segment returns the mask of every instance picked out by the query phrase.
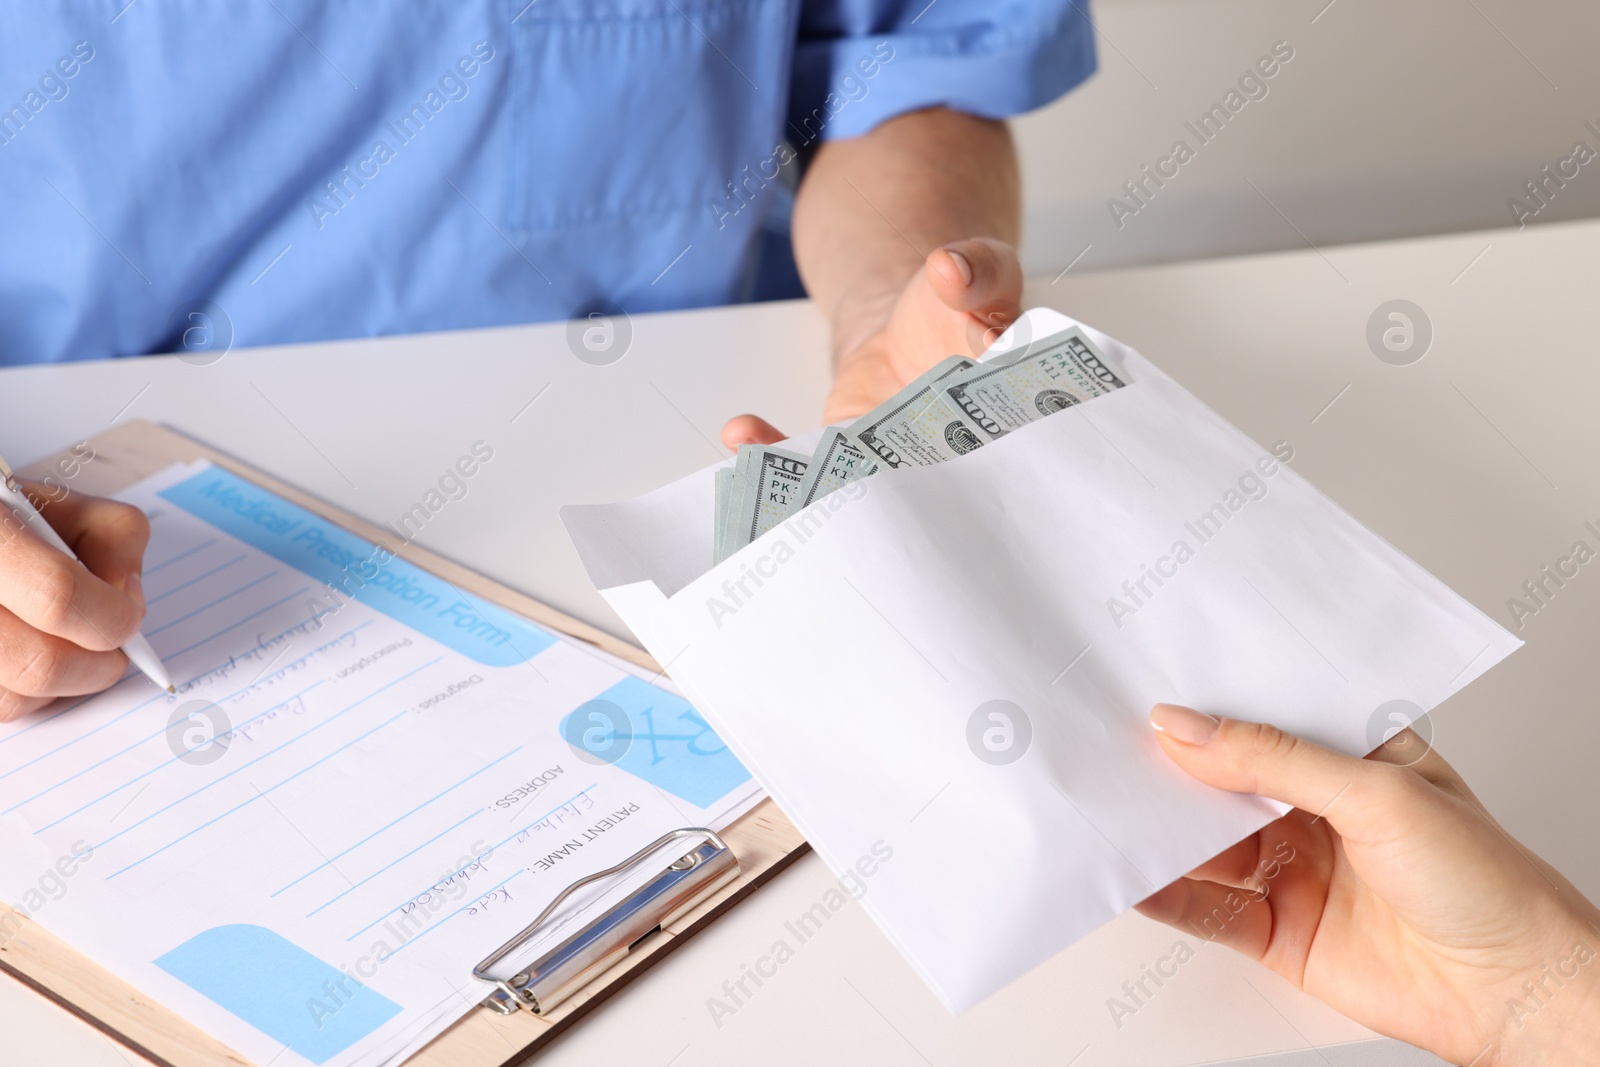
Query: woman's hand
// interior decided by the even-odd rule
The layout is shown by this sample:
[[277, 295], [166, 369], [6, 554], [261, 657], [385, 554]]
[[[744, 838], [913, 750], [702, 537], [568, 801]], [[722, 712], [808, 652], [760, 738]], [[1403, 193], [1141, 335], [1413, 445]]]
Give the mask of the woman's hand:
[[1474, 1066], [1600, 1064], [1600, 912], [1554, 869], [1519, 845], [1493, 820], [1451, 767], [1416, 736], [1408, 729], [1364, 760], [1346, 757], [1264, 725], [1218, 718], [1164, 703], [1150, 715], [1166, 753], [1201, 782], [1235, 792], [1254, 793], [1294, 805], [1296, 809], [1137, 905], [1141, 913], [1198, 936], [1221, 942], [1275, 970], [1297, 986], [1376, 1031], [1407, 1041], [1455, 1063]]

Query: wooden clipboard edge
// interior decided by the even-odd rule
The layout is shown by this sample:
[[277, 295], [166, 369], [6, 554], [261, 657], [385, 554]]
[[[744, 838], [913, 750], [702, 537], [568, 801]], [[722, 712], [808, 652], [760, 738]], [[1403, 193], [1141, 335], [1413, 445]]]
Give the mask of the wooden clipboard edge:
[[[668, 930], [657, 931], [626, 959], [545, 1018], [522, 1011], [508, 1018], [479, 1007], [434, 1039], [409, 1061], [420, 1066], [505, 1065], [524, 1062], [550, 1040], [572, 1027], [620, 989], [810, 850], [810, 845], [769, 797], [722, 831], [742, 863], [740, 877]], [[645, 651], [441, 556], [395, 537], [392, 533], [168, 427], [145, 420], [130, 420], [88, 440], [95, 458], [80, 465], [68, 488], [97, 495], [112, 494], [181, 461], [207, 460], [381, 546], [402, 559], [541, 624], [661, 675], [660, 665]], [[220, 1063], [250, 1067], [250, 1062], [187, 1020], [146, 998], [141, 992], [26, 919], [22, 930], [39, 945], [36, 951], [18, 934], [0, 945], [0, 969], [159, 1067], [207, 1067]], [[28, 466], [18, 473], [39, 479], [55, 472], [54, 464], [69, 453], [63, 451]], [[72, 989], [58, 989], [54, 979]]]
[[0, 960], [0, 971], [111, 1039], [158, 1067], [173, 1067], [169, 1062], [93, 1015], [73, 1002], [7, 962]]
[[[226, 1064], [230, 1067], [253, 1067], [250, 1062], [187, 1020], [147, 999], [139, 990], [80, 953], [34, 921], [22, 918], [20, 927], [0, 948], [0, 970], [159, 1067]], [[8, 906], [0, 905], [8, 919], [21, 914]]]

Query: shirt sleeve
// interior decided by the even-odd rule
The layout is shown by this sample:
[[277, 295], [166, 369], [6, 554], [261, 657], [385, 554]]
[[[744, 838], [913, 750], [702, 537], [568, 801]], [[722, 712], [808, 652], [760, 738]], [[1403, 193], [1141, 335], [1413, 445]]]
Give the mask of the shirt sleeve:
[[911, 110], [940, 106], [987, 118], [1004, 118], [1037, 108], [1063, 95], [1095, 72], [1096, 54], [1086, 0], [802, 0], [789, 107], [789, 136], [796, 147], [821, 140], [860, 136], [886, 120]]

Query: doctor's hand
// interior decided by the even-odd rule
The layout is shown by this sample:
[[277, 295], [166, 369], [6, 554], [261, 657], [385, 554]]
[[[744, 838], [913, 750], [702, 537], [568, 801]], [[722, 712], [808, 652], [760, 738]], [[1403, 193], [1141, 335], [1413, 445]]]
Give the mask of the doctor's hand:
[[[835, 378], [822, 414], [825, 426], [846, 423], [874, 408], [922, 373], [952, 354], [977, 358], [1021, 313], [1023, 273], [1014, 247], [994, 238], [976, 238], [952, 243], [930, 253], [921, 266], [903, 285], [884, 292], [855, 294], [839, 306], [833, 323]], [[731, 419], [722, 430], [722, 442], [731, 449], [746, 443], [773, 443], [785, 435], [754, 414]]]
[[1193, 778], [1222, 789], [1271, 797], [1297, 808], [1139, 904], [1138, 911], [1190, 934], [1230, 946], [1367, 1027], [1424, 1048], [1456, 1065], [1494, 1066], [1600, 1064], [1600, 912], [1550, 866], [1518, 844], [1497, 824], [1446, 762], [1407, 730], [1365, 759], [1343, 756], [1265, 725], [1222, 719], [1173, 705], [1157, 705], [1150, 717], [1166, 753]]
[[117, 683], [130, 665], [118, 648], [135, 634], [146, 610], [141, 580], [142, 558], [150, 533], [147, 517], [136, 507], [75, 492], [62, 494], [39, 483], [23, 481], [23, 488], [47, 521], [82, 560], [81, 564], [40, 539], [4, 503], [0, 501], [0, 721], [9, 721], [48, 704], [57, 697], [95, 693]]

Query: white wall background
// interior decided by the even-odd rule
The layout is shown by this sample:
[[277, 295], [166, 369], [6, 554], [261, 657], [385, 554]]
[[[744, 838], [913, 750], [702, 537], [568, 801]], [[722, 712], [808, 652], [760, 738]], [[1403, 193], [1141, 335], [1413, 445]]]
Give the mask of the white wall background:
[[[1514, 225], [1506, 200], [1583, 140], [1600, 152], [1600, 136], [1584, 128], [1587, 120], [1600, 127], [1600, 5], [1591, 0], [1310, 0], [1095, 0], [1089, 11], [1099, 31], [1100, 69], [1092, 80], [1056, 104], [1016, 121], [1026, 195], [1023, 259], [1030, 273], [1056, 274], [1082, 253], [1075, 270]], [[1119, 231], [1105, 202], [1182, 136], [1193, 148], [1199, 143], [1184, 127], [1220, 100], [1254, 61], [1281, 39], [1292, 44], [1296, 57], [1268, 82], [1269, 95], [1248, 105]], [[1600, 214], [1599, 160], [1582, 168], [1531, 224]]]

